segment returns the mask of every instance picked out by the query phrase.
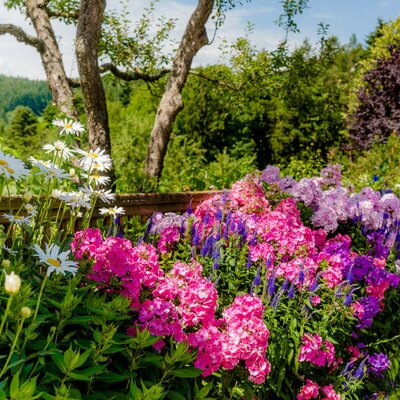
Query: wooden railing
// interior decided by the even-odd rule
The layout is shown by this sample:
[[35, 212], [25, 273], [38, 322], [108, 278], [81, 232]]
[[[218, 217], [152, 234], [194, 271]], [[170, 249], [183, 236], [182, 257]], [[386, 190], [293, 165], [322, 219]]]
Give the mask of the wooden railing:
[[[217, 191], [204, 191], [200, 192], [165, 193], [123, 194], [116, 195], [116, 200], [111, 203], [111, 205], [98, 201], [93, 214], [93, 219], [100, 218], [99, 208], [104, 207], [124, 207], [126, 217], [135, 216], [148, 216], [158, 211], [163, 212], [185, 212], [191, 203], [193, 209], [201, 202], [213, 196], [223, 192]], [[22, 196], [12, 196], [10, 197], [3, 197], [0, 201], [0, 224], [8, 224], [8, 220], [2, 214], [19, 210], [23, 204]], [[52, 213], [56, 213], [59, 206], [59, 202], [55, 200], [52, 204]]]

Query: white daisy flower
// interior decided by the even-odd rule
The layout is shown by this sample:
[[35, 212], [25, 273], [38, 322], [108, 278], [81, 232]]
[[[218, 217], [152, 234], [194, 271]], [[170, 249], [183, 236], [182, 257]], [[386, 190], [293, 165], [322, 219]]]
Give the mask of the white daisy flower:
[[24, 205], [24, 208], [28, 211], [29, 215], [33, 217], [37, 215], [37, 210], [36, 206], [34, 206], [30, 203], [28, 203]]
[[80, 133], [84, 131], [84, 127], [83, 126], [80, 122], [72, 120], [64, 119], [65, 120], [59, 119], [57, 119], [52, 122], [52, 124], [61, 128], [60, 135], [65, 134], [72, 134], [78, 137]]
[[32, 216], [32, 215], [25, 216], [8, 214], [9, 213], [6, 213], [2, 215], [11, 223], [13, 223], [20, 226], [25, 225], [23, 224], [27, 225], [31, 222]]
[[9, 154], [4, 153], [0, 149], [0, 175], [5, 175], [7, 179], [12, 178], [18, 181], [22, 177], [27, 175], [30, 172], [25, 167], [24, 163], [20, 160]]
[[85, 186], [81, 188], [83, 192], [100, 199], [102, 202], [106, 203], [110, 203], [111, 201], [115, 201], [116, 196], [115, 193], [112, 193], [111, 190], [99, 189], [96, 190], [91, 188], [90, 186]]
[[51, 193], [51, 197], [56, 199], [60, 199], [60, 197], [64, 194], [66, 193], [62, 191], [57, 189], [53, 189]]
[[93, 184], [93, 183], [97, 186], [102, 186], [106, 185], [110, 182], [110, 178], [109, 177], [93, 173], [89, 175], [87, 174], [82, 174], [82, 177], [89, 180], [89, 184]]
[[46, 248], [44, 252], [37, 243], [33, 246], [36, 253], [35, 256], [37, 256], [40, 262], [48, 266], [47, 275], [49, 275], [54, 272], [65, 274], [67, 272], [75, 273], [77, 269], [77, 262], [67, 260], [71, 252], [71, 251], [60, 252], [60, 247], [54, 243], [49, 246], [46, 242]]
[[56, 154], [57, 157], [59, 157], [64, 160], [69, 160], [73, 155], [72, 149], [71, 149], [62, 141], [55, 141], [53, 145], [51, 144], [47, 144], [43, 146], [43, 149], [46, 150], [46, 153], [52, 153]]
[[114, 217], [115, 217], [118, 215], [123, 215], [125, 214], [125, 210], [121, 207], [112, 207], [108, 208], [100, 208], [99, 210], [101, 215], [110, 215]]
[[69, 174], [66, 174], [64, 170], [57, 167], [53, 165], [47, 166], [46, 166], [42, 164], [37, 164], [40, 170], [41, 171], [36, 174], [40, 175], [44, 175], [45, 180], [52, 179], [58, 179], [56, 180], [60, 181], [63, 179], [70, 179], [70, 178]]
[[65, 202], [70, 206], [73, 208], [82, 207], [87, 208], [91, 208], [90, 197], [89, 195], [83, 192], [79, 191], [80, 192], [65, 192], [59, 195], [59, 199]]
[[85, 151], [80, 149], [76, 149], [76, 152], [84, 156], [80, 159], [80, 164], [85, 171], [90, 172], [94, 170], [101, 171], [105, 171], [109, 170], [112, 166], [112, 161], [110, 156], [104, 152], [106, 151], [99, 148], [95, 150]]
[[44, 167], [48, 168], [56, 166], [51, 162], [46, 160], [39, 160], [31, 156], [30, 155], [29, 160], [33, 166], [36, 166], [42, 169]]

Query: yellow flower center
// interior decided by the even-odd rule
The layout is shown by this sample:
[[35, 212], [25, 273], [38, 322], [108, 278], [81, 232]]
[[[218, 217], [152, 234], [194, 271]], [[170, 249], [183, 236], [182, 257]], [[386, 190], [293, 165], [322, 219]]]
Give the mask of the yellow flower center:
[[88, 155], [88, 157], [95, 159], [98, 158], [98, 154], [93, 152], [89, 152]]
[[59, 260], [57, 259], [49, 258], [48, 257], [47, 262], [50, 264], [55, 267], [60, 267], [61, 264]]
[[6, 170], [11, 174], [13, 174], [15, 172], [14, 169], [10, 168], [11, 167], [6, 167]]
[[72, 128], [72, 124], [67, 123], [66, 125], [65, 123], [65, 128], [67, 129], [71, 129]]
[[9, 165], [8, 162], [4, 161], [5, 160], [0, 159], [0, 166], [5, 166]]
[[93, 173], [92, 178], [96, 180], [100, 179], [100, 175], [94, 174]]

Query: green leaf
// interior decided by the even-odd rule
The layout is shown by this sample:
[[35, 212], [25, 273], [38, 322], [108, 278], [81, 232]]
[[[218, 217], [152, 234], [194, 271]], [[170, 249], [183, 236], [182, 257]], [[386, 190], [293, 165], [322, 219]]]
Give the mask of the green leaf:
[[194, 367], [190, 367], [186, 368], [178, 369], [170, 371], [170, 374], [181, 378], [194, 378], [199, 376], [202, 372], [202, 370]]
[[92, 351], [93, 350], [89, 349], [84, 352], [84, 353], [79, 356], [78, 360], [75, 365], [74, 368], [78, 368], [84, 364], [91, 353]]
[[64, 361], [64, 357], [59, 353], [56, 353], [51, 356], [51, 357], [53, 361], [60, 370], [61, 372], [65, 373], [66, 371], [66, 365]]
[[40, 397], [40, 394], [36, 396], [32, 396], [35, 392], [36, 388], [36, 384], [37, 376], [35, 376], [35, 377], [25, 382], [24, 383], [19, 389], [18, 393], [15, 399], [22, 400], [28, 400], [38, 398]]
[[88, 376], [83, 374], [71, 372], [69, 372], [68, 375], [68, 377], [74, 379], [74, 380], [85, 381], [89, 381], [92, 379]]
[[167, 398], [171, 400], [186, 400], [186, 398], [181, 394], [177, 392], [173, 391], [169, 391], [167, 394]]
[[12, 398], [16, 398], [17, 394], [18, 396], [19, 386], [19, 370], [13, 377], [13, 378], [10, 385], [10, 397]]

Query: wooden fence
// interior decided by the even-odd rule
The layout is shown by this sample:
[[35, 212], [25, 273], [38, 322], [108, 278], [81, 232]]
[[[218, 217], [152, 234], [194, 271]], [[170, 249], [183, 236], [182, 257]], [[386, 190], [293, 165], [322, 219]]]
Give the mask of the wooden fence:
[[[221, 191], [204, 191], [200, 192], [165, 193], [123, 194], [118, 194], [111, 205], [98, 201], [93, 214], [93, 220], [100, 217], [99, 208], [106, 207], [124, 207], [126, 217], [135, 216], [148, 216], [158, 211], [163, 212], [185, 212], [191, 203], [193, 209], [202, 201], [206, 200], [214, 195], [222, 193]], [[2, 214], [19, 210], [23, 204], [22, 196], [13, 196], [0, 198], [0, 224], [8, 225], [8, 221]], [[52, 214], [56, 214], [60, 203], [55, 200], [52, 204]]]

